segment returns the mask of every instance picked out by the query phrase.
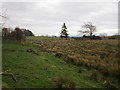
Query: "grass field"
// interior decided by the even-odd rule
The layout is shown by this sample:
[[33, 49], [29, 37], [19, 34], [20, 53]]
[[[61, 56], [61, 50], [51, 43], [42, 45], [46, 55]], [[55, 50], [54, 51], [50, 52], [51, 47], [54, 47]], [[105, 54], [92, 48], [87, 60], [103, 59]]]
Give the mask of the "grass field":
[[[117, 55], [118, 47], [117, 48], [118, 43], [117, 40], [95, 40], [77, 41], [72, 39], [66, 40], [58, 38], [32, 37], [28, 37], [26, 42], [25, 43], [15, 42], [4, 41], [3, 43], [2, 54], [3, 52], [2, 58], [3, 68], [3, 72], [12, 73], [13, 73], [15, 77], [17, 80], [17, 82], [14, 82], [11, 78], [7, 76], [3, 76], [3, 88], [53, 88], [60, 87], [61, 83], [63, 87], [68, 87], [72, 86], [78, 88], [106, 88], [104, 84], [105, 81], [109, 82], [116, 87], [118, 87], [117, 79], [116, 78], [119, 73], [118, 66], [118, 59]], [[37, 52], [38, 52], [39, 55], [38, 55], [31, 53], [25, 51], [29, 49], [31, 49]], [[103, 78], [103, 74], [110, 76], [106, 78]]]

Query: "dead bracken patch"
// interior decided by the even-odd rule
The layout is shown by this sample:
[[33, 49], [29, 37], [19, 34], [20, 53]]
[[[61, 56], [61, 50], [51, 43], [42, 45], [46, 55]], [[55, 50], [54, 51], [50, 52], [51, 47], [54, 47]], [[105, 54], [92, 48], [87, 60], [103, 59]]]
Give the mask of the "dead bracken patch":
[[[108, 76], [113, 73], [115, 78], [116, 76], [117, 78], [117, 69], [119, 68], [117, 63], [115, 62], [119, 62], [119, 57], [117, 57], [118, 53], [117, 45], [118, 47], [118, 41], [116, 40], [106, 40], [108, 39], [102, 40], [79, 40], [79, 42], [75, 40], [68, 40], [60, 39], [62, 40], [57, 39], [51, 40], [52, 39], [48, 39], [42, 40], [42, 39], [38, 41], [43, 43], [43, 47], [41, 48], [47, 51], [53, 52], [57, 53], [54, 55], [59, 58], [62, 56], [63, 57], [64, 57], [66, 62], [82, 66], [86, 66], [98, 70], [103, 73], [108, 73]], [[114, 71], [115, 72], [111, 72], [111, 64], [112, 66], [112, 71]]]

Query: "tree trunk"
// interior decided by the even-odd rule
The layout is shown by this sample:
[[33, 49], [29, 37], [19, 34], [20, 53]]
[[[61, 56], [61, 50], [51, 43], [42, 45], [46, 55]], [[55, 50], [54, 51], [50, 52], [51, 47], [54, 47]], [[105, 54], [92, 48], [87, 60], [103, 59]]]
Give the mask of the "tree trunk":
[[92, 36], [92, 32], [90, 30], [90, 39]]

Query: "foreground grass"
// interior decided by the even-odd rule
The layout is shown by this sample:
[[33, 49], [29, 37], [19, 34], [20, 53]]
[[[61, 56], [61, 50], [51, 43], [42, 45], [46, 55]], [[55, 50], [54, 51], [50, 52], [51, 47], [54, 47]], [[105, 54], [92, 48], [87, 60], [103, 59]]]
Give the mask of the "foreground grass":
[[[103, 87], [101, 83], [89, 79], [91, 72], [87, 68], [83, 67], [78, 67], [74, 65], [70, 65], [63, 60], [62, 58], [58, 58], [53, 55], [55, 54], [40, 51], [39, 49], [32, 44], [27, 43], [23, 45], [23, 44], [16, 42], [3, 42], [3, 54], [2, 58], [3, 68], [3, 72], [12, 73], [14, 74], [17, 80], [17, 82], [14, 82], [11, 78], [7, 76], [3, 76], [3, 88], [55, 88], [56, 86], [54, 82], [53, 83], [53, 78], [58, 77], [62, 77], [70, 80], [74, 82], [76, 86], [76, 88], [101, 88]], [[34, 54], [26, 52], [27, 49], [29, 49], [31, 48], [34, 50], [39, 52], [39, 54], [38, 56]], [[82, 73], [77, 72], [81, 69]]]

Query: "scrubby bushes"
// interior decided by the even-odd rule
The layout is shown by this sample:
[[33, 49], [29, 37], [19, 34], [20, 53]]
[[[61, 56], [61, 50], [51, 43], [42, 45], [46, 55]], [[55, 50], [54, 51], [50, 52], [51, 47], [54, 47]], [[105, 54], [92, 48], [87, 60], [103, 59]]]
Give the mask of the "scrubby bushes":
[[12, 30], [9, 28], [3, 28], [2, 31], [2, 36], [3, 40], [12, 40], [21, 41], [25, 41], [25, 36], [34, 36], [32, 32], [30, 30], [22, 29], [18, 27], [17, 27], [13, 30]]
[[22, 41], [23, 40], [24, 41], [25, 40], [25, 36], [24, 31], [21, 30], [23, 29], [21, 29], [17, 27], [13, 30], [7, 28], [3, 28], [2, 31], [2, 36], [3, 40], [11, 40]]

